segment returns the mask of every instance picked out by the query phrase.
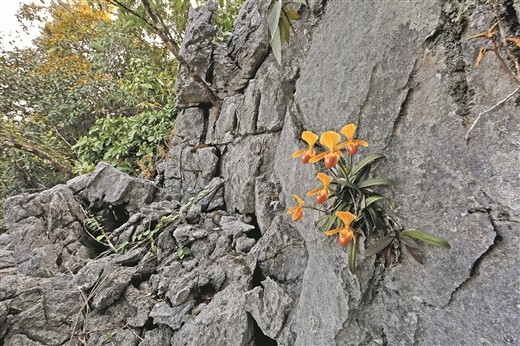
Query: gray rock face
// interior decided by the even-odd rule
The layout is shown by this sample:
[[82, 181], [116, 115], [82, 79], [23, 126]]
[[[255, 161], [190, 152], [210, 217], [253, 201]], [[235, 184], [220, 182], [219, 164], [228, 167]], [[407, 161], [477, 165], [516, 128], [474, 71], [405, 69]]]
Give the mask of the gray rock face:
[[[199, 11], [191, 10], [189, 14], [189, 23], [185, 30], [185, 36], [180, 49], [180, 54], [194, 69], [196, 74], [206, 80], [208, 76], [213, 48], [212, 38], [216, 32], [215, 17], [217, 9], [217, 4], [212, 1], [208, 1]], [[176, 89], [177, 102], [181, 105], [190, 105], [209, 101], [198, 85], [189, 75], [185, 67], [181, 67], [177, 76]]]
[[[516, 88], [489, 53], [478, 70], [472, 67], [481, 43], [467, 40], [474, 33], [485, 32], [493, 17], [487, 5], [446, 1], [399, 2], [310, 1], [283, 52], [283, 66], [278, 66], [268, 52], [265, 16], [267, 5], [247, 0], [235, 23], [235, 33], [227, 43], [213, 47], [215, 3], [211, 2], [192, 16], [182, 51], [203, 77], [209, 75], [224, 104], [217, 120], [197, 87], [181, 72], [177, 88], [180, 110], [168, 161], [162, 164], [160, 185], [131, 178], [101, 163], [94, 172], [38, 194], [12, 197], [4, 206], [9, 235], [0, 235], [0, 345], [118, 344], [127, 345], [253, 345], [276, 342], [280, 345], [514, 345], [520, 343], [518, 304], [520, 200], [518, 190], [518, 153], [520, 149], [520, 126], [514, 97], [481, 118], [467, 143], [463, 137], [476, 115], [497, 103]], [[350, 121], [358, 126], [357, 136], [371, 143], [359, 153], [382, 152], [387, 158], [375, 172], [397, 182], [388, 193], [400, 203], [395, 213], [403, 226], [437, 234], [452, 243], [451, 251], [421, 245], [422, 267], [405, 254], [399, 264], [386, 269], [377, 257], [364, 258], [365, 249], [374, 239], [360, 239], [357, 274], [352, 276], [347, 265], [347, 252], [313, 225], [320, 213], [306, 208], [304, 219], [293, 223], [285, 211], [295, 204], [291, 194], [303, 196], [316, 185], [316, 167], [291, 159], [290, 154], [302, 147], [301, 131], [338, 131]], [[96, 217], [114, 246], [145, 238], [139, 248], [95, 259], [103, 250], [82, 226], [86, 217]], [[504, 0], [512, 19], [514, 6]]]

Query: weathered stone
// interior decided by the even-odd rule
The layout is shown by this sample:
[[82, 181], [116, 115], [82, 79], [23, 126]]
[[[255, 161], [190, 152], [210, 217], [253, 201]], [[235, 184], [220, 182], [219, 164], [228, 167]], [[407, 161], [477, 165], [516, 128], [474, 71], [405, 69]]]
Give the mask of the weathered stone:
[[240, 220], [236, 217], [230, 216], [222, 216], [220, 223], [222, 230], [226, 235], [231, 236], [235, 239], [242, 236], [242, 235], [246, 234], [255, 229], [255, 227]]
[[259, 229], [262, 234], [269, 228], [277, 208], [279, 199], [279, 194], [281, 190], [279, 185], [269, 180], [264, 174], [255, 179], [255, 214]]
[[11, 245], [19, 272], [26, 275], [44, 277], [51, 277], [62, 271], [76, 271], [90, 257], [95, 257], [95, 252], [92, 247], [92, 242], [86, 233], [82, 225], [84, 216], [81, 206], [74, 198], [71, 191], [65, 185], [58, 185], [52, 189], [37, 194], [16, 196], [7, 200], [4, 205], [5, 211], [4, 215], [6, 225], [11, 231]]
[[[186, 320], [182, 327], [171, 340], [171, 345], [196, 345], [215, 344], [216, 340], [220, 343], [227, 345], [249, 345], [253, 335], [253, 326], [243, 308], [244, 298], [244, 293], [251, 283], [253, 271], [251, 266], [255, 263], [248, 263], [247, 259], [238, 255], [234, 260], [228, 255], [217, 261], [211, 268], [225, 271], [225, 277], [229, 279], [230, 284], [213, 296], [210, 303], [206, 306], [196, 315]], [[214, 288], [220, 285], [213, 283]], [[199, 280], [199, 284], [204, 282]]]
[[258, 81], [254, 79], [249, 82], [248, 88], [245, 91], [243, 101], [239, 105], [236, 112], [238, 134], [243, 136], [248, 134], [252, 134], [256, 132], [256, 125], [258, 117], [258, 110], [261, 98], [261, 92], [258, 87]]
[[250, 251], [255, 244], [256, 243], [255, 239], [247, 237], [248, 236], [240, 236], [242, 237], [238, 237], [235, 241], [235, 245], [236, 251], [242, 252], [246, 253]]
[[108, 307], [116, 301], [122, 294], [130, 283], [132, 276], [135, 272], [135, 269], [126, 267], [121, 267], [117, 265], [109, 265], [104, 268], [102, 275], [98, 284], [99, 286], [92, 301], [92, 306], [96, 309], [103, 309]]
[[158, 327], [158, 328], [151, 330], [145, 332], [143, 340], [139, 344], [139, 346], [147, 346], [168, 345], [172, 337], [173, 333], [170, 328], [166, 327]]
[[245, 293], [245, 308], [253, 317], [258, 324], [264, 334], [276, 340], [285, 323], [287, 315], [292, 306], [293, 301], [285, 291], [274, 281], [269, 277], [261, 283], [263, 287], [256, 287], [252, 290]]
[[[241, 213], [255, 213], [254, 187], [255, 177], [263, 173], [272, 169], [272, 160], [278, 139], [278, 134], [264, 134], [244, 138], [228, 146], [228, 151], [222, 156], [222, 171], [221, 175], [226, 182], [225, 187], [225, 195], [226, 207], [228, 211], [233, 212], [237, 211]], [[238, 171], [235, 167], [244, 167]]]
[[193, 307], [194, 301], [190, 301], [178, 306], [173, 308], [168, 305], [164, 303], [159, 303], [154, 306], [150, 314], [150, 317], [153, 318], [155, 324], [159, 324], [166, 325], [174, 331], [178, 330], [182, 325], [185, 317]]
[[233, 142], [236, 130], [237, 116], [237, 111], [238, 105], [242, 103], [243, 95], [236, 95], [234, 96], [225, 98], [222, 103], [220, 114], [214, 126], [209, 126], [206, 141], [207, 143], [216, 144], [227, 144]]
[[106, 266], [106, 262], [102, 261], [92, 261], [87, 263], [84, 267], [79, 270], [75, 277], [75, 281], [79, 289], [85, 292], [90, 291], [98, 281], [102, 273], [105, 266]]
[[180, 246], [189, 246], [192, 242], [196, 240], [207, 236], [207, 231], [196, 231], [193, 226], [189, 225], [184, 225], [177, 227], [173, 233], [173, 236], [179, 245]]
[[154, 186], [152, 182], [131, 177], [104, 163], [99, 163], [90, 178], [89, 185], [79, 194], [89, 202], [91, 208], [102, 208], [109, 205], [116, 206], [124, 206], [125, 210], [132, 213], [139, 211], [140, 206], [152, 203], [157, 192], [158, 188]]
[[[179, 53], [201, 78], [205, 80], [210, 65], [213, 48], [212, 40], [216, 31], [215, 18], [218, 7], [214, 1], [209, 1], [197, 11], [191, 10], [189, 14], [189, 22], [185, 30], [184, 37]], [[208, 102], [208, 98], [202, 91], [197, 83], [192, 79], [184, 66], [181, 67], [177, 76], [176, 87], [176, 96], [178, 104], [191, 104], [203, 102]]]
[[255, 129], [256, 133], [272, 132], [281, 130], [283, 125], [288, 105], [292, 99], [294, 91], [294, 83], [290, 81], [285, 80], [280, 70], [279, 66], [271, 64], [265, 64], [259, 71], [258, 87], [261, 91], [259, 102], [256, 104], [257, 112], [257, 116]]
[[[203, 109], [199, 108], [188, 108], [180, 111], [177, 117], [174, 132], [173, 145], [184, 143], [192, 147], [202, 141], [202, 136], [204, 133], [204, 129], [205, 117]], [[181, 162], [181, 156], [174, 150], [170, 150], [170, 157]], [[184, 149], [184, 146], [180, 147]]]
[[246, 86], [254, 75], [267, 54], [268, 50], [268, 36], [267, 29], [259, 9], [260, 3], [253, 0], [245, 1], [245, 2], [236, 19], [234, 25], [235, 31], [227, 43], [227, 47], [221, 46], [216, 49], [214, 55], [215, 66], [214, 71], [214, 82], [222, 96], [233, 95], [235, 92], [240, 91]]

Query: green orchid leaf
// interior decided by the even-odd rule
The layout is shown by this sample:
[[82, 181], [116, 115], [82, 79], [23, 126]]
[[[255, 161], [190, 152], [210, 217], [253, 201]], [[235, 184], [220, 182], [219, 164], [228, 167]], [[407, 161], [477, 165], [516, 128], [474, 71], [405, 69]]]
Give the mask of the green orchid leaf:
[[270, 42], [273, 53], [278, 64], [281, 65], [281, 58], [282, 60], [281, 53], [281, 49], [282, 45], [281, 38], [281, 34], [279, 29], [277, 29], [271, 41]]
[[399, 236], [399, 240], [406, 245], [417, 248], [418, 247], [416, 242], [415, 242], [413, 238], [409, 237], [410, 236], [400, 234]]
[[411, 246], [405, 245], [405, 247], [408, 252], [418, 263], [423, 264], [423, 260], [422, 257], [417, 248]]
[[394, 184], [392, 180], [385, 178], [376, 178], [372, 179], [368, 179], [362, 182], [361, 182], [357, 185], [359, 189], [375, 186], [379, 186], [383, 185], [386, 186], [390, 186]]
[[334, 214], [327, 216], [327, 218], [324, 224], [323, 223], [322, 231], [325, 232], [329, 231], [332, 227], [333, 226], [335, 221], [338, 219], [336, 215]]
[[286, 3], [296, 3], [300, 4], [307, 5], [306, 0], [291, 0]]
[[284, 6], [283, 9], [288, 19], [293, 20], [299, 20], [300, 18], [300, 17], [297, 11], [293, 9], [289, 8], [286, 6]]
[[279, 24], [280, 36], [281, 41], [282, 45], [286, 42], [288, 43], [290, 38], [290, 25], [289, 20], [286, 15], [284, 11], [283, 13], [282, 11]]
[[349, 251], [348, 261], [349, 263], [349, 267], [352, 274], [355, 274], [356, 261], [357, 249], [357, 237], [355, 234], [354, 237], [352, 239]]
[[385, 236], [377, 241], [366, 249], [365, 256], [367, 257], [371, 256], [385, 249], [395, 238], [395, 236]]
[[370, 165], [376, 161], [386, 157], [382, 154], [378, 153], [374, 153], [369, 155], [362, 160], [352, 169], [350, 173], [350, 177], [355, 177], [362, 169], [368, 165]]
[[267, 17], [269, 32], [271, 36], [271, 41], [274, 39], [278, 30], [278, 26], [280, 21], [280, 15], [281, 13], [283, 0], [277, 0], [269, 12]]
[[371, 205], [371, 204], [376, 202], [380, 200], [386, 199], [386, 197], [378, 195], [373, 195], [375, 196], [371, 196], [367, 198], [366, 197], [365, 203], [365, 207], [367, 207]]
[[368, 214], [372, 223], [373, 227], [373, 229], [377, 228], [380, 222], [379, 221], [379, 215], [373, 208], [369, 207], [365, 208], [364, 211], [368, 212]]
[[368, 165], [359, 171], [356, 175], [352, 177], [353, 182], [357, 184], [358, 183], [362, 181], [364, 181], [368, 179], [370, 174], [371, 169], [371, 165]]
[[428, 233], [423, 232], [415, 230], [407, 229], [408, 230], [403, 230], [399, 232], [400, 235], [404, 235], [427, 242], [428, 243], [435, 246], [444, 248], [449, 249], [451, 248], [451, 245], [445, 240], [441, 238]]
[[338, 178], [336, 179], [339, 184], [355, 190], [358, 191], [359, 191], [359, 187], [356, 185], [352, 183], [348, 180], [343, 178]]

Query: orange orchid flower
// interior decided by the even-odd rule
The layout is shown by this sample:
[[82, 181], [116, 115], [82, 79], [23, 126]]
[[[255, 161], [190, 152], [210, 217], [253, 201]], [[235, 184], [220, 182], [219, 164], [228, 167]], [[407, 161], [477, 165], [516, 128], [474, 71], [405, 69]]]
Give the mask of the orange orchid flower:
[[314, 148], [314, 144], [315, 144], [319, 137], [317, 135], [310, 131], [304, 131], [302, 134], [302, 139], [309, 145], [308, 148], [303, 149], [295, 152], [290, 156], [294, 158], [301, 156], [301, 162], [304, 163], [308, 163], [310, 158], [316, 155], [316, 152]]
[[350, 224], [356, 219], [355, 215], [349, 212], [341, 212], [339, 211], [334, 214], [338, 217], [344, 222], [344, 227], [337, 228], [329, 231], [325, 232], [326, 235], [331, 235], [339, 233], [339, 242], [341, 246], [346, 246], [351, 241], [354, 236], [354, 231], [350, 228]]
[[293, 221], [297, 221], [301, 219], [302, 218], [304, 214], [303, 207], [304, 201], [297, 195], [292, 195], [296, 200], [298, 204], [299, 205], [288, 210], [287, 214], [293, 214], [292, 217]]
[[333, 179], [325, 174], [321, 172], [317, 174], [317, 178], [322, 182], [323, 186], [312, 190], [307, 193], [307, 196], [310, 196], [317, 195], [315, 199], [316, 203], [321, 204], [323, 204], [327, 199], [330, 195], [331, 193], [328, 187], [331, 182]]
[[368, 143], [367, 142], [362, 140], [354, 139], [354, 134], [356, 130], [356, 126], [353, 124], [347, 124], [349, 125], [345, 125], [342, 129], [341, 132], [347, 139], [347, 141], [338, 145], [341, 147], [346, 147], [349, 154], [352, 156], [356, 154], [359, 146], [367, 147]]
[[324, 146], [329, 149], [329, 150], [315, 156], [310, 159], [309, 162], [314, 163], [324, 159], [324, 163], [327, 168], [333, 168], [337, 163], [339, 158], [342, 154], [338, 145], [341, 138], [339, 134], [333, 131], [327, 131], [321, 135], [320, 139], [320, 143]]

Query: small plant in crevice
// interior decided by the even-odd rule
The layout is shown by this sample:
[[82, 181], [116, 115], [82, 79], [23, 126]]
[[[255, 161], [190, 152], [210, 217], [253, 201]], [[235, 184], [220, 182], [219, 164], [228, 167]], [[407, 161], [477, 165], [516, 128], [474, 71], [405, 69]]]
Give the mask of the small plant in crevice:
[[[337, 235], [339, 244], [344, 247], [350, 244], [348, 259], [350, 271], [354, 274], [359, 236], [363, 234], [369, 239], [381, 232], [386, 235], [372, 244], [365, 252], [366, 257], [379, 252], [383, 253], [386, 266], [398, 261], [402, 248], [406, 249], [415, 260], [422, 264], [422, 259], [415, 240], [420, 240], [438, 247], [450, 248], [449, 243], [439, 237], [420, 231], [402, 228], [394, 217], [383, 208], [380, 203], [386, 200], [391, 207], [396, 203], [392, 200], [375, 191], [375, 187], [393, 185], [390, 179], [372, 177], [373, 166], [385, 157], [379, 153], [373, 153], [360, 160], [354, 160], [360, 147], [368, 147], [368, 142], [354, 138], [356, 127], [353, 123], [343, 126], [341, 132], [347, 140], [341, 142], [341, 135], [333, 131], [328, 131], [319, 136], [310, 131], [304, 131], [301, 136], [308, 146], [291, 154], [292, 158], [299, 158], [303, 164], [312, 163], [319, 165], [318, 179], [321, 185], [308, 192], [307, 196], [312, 196], [321, 208], [307, 206], [302, 198], [297, 195], [293, 195], [298, 204], [287, 211], [295, 222], [304, 217], [304, 207], [317, 210], [325, 214], [314, 223], [328, 236]], [[325, 151], [318, 153], [315, 147], [318, 138]]]
[[191, 249], [188, 247], [181, 246], [177, 249], [176, 253], [177, 257], [181, 260], [183, 260], [191, 254]]
[[294, 32], [291, 22], [293, 20], [299, 20], [300, 18], [298, 10], [301, 5], [306, 5], [306, 0], [272, 0], [267, 15], [267, 22], [269, 30], [271, 47], [276, 60], [281, 66], [281, 58], [282, 60], [281, 50], [284, 43], [289, 43], [291, 29]]
[[[174, 223], [180, 223], [186, 216], [190, 209], [206, 197], [210, 195], [220, 188], [221, 184], [211, 188], [201, 190], [197, 195], [192, 197], [175, 212], [167, 215], [162, 216], [156, 224], [150, 223], [147, 228], [141, 232], [133, 234], [129, 239], [114, 244], [110, 239], [111, 231], [106, 230], [100, 222], [91, 214], [84, 211], [85, 215], [84, 225], [89, 235], [98, 243], [107, 248], [109, 252], [118, 253], [125, 253], [130, 250], [140, 247], [149, 247], [150, 254], [155, 255], [157, 251], [157, 245], [156, 241], [161, 232], [168, 226]], [[190, 255], [191, 251], [189, 247], [178, 247], [176, 254], [181, 260]]]

